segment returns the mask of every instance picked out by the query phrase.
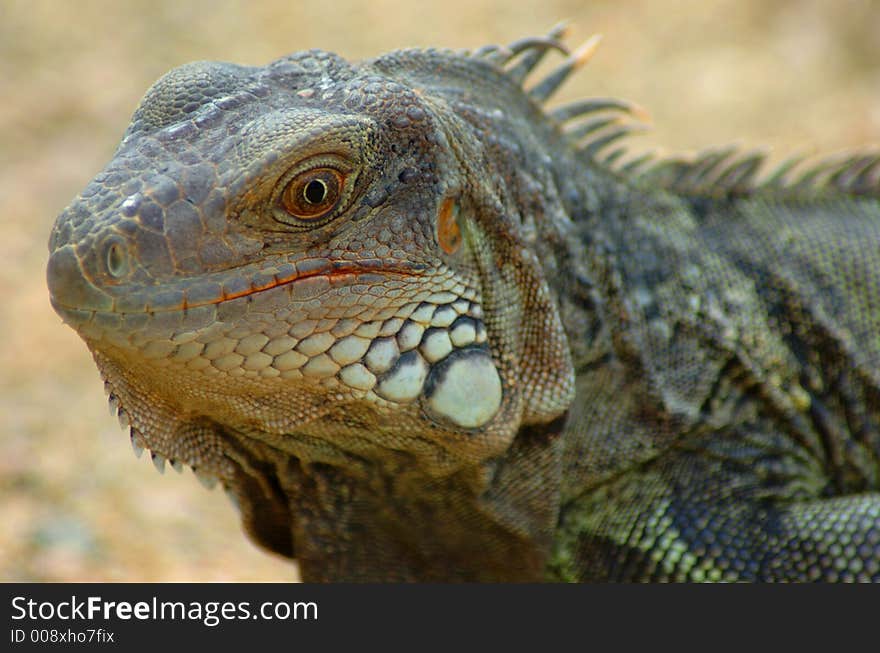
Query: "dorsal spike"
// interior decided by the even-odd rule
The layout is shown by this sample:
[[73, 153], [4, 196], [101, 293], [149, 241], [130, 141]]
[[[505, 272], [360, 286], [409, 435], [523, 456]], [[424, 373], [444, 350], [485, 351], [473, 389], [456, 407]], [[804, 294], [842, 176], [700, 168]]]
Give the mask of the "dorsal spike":
[[[521, 85], [536, 66], [541, 62], [548, 51], [554, 49], [567, 53], [561, 48], [561, 44], [554, 42], [539, 40], [535, 39], [532, 43], [528, 44], [528, 48], [516, 64], [509, 68], [506, 73], [512, 80]], [[514, 52], [511, 58], [517, 55]]]
[[529, 91], [528, 95], [536, 102], [543, 103], [556, 91], [572, 72], [580, 68], [587, 63], [597, 50], [602, 38], [600, 34], [596, 34], [589, 39], [566, 59], [564, 63], [552, 72]]
[[865, 195], [873, 197], [880, 197], [880, 152], [873, 152], [827, 157], [813, 163], [803, 171], [794, 176], [789, 173], [807, 159], [809, 155], [800, 155], [789, 159], [778, 166], [769, 177], [760, 184], [758, 188], [782, 191], [820, 191], [825, 190], [854, 195]]
[[[618, 163], [627, 149], [619, 147], [602, 160], [621, 174], [679, 194], [697, 196], [738, 195], [765, 192], [780, 197], [797, 197], [799, 193], [839, 193], [880, 198], [880, 152], [840, 155], [813, 162], [805, 171], [792, 174], [809, 156], [797, 155], [776, 166], [767, 177], [760, 174], [766, 163], [767, 151], [757, 150], [743, 153], [734, 145], [725, 148], [704, 152], [695, 157], [646, 154], [622, 164]], [[589, 142], [583, 151], [597, 150], [606, 145], [608, 140], [619, 137], [615, 131]]]
[[513, 55], [507, 47], [493, 44], [481, 47], [472, 53], [470, 57], [483, 59], [498, 67], [502, 67]]
[[492, 60], [497, 57], [502, 58], [501, 62], [513, 55], [505, 48], [496, 44], [492, 44], [483, 46], [475, 50], [470, 55], [475, 58], [484, 58]]
[[518, 40], [506, 46], [506, 50], [510, 53], [511, 58], [523, 53], [523, 59], [532, 54], [531, 50], [535, 50], [534, 54], [540, 57], [549, 49], [555, 49], [567, 56], [571, 53], [568, 49], [560, 40], [549, 36], [529, 37]]
[[579, 151], [591, 157], [595, 156], [598, 152], [609, 144], [633, 133], [646, 130], [642, 124], [634, 123], [636, 124], [627, 124], [616, 127], [607, 131], [603, 134], [589, 141], [581, 147]]
[[581, 123], [569, 129], [564, 133], [573, 141], [578, 141], [606, 127], [620, 122], [619, 116], [611, 116], [609, 117], [598, 117], [592, 120]]
[[669, 189], [673, 187], [688, 171], [688, 162], [679, 157], [662, 157], [652, 162], [651, 165], [646, 166], [640, 171], [639, 176], [646, 179], [651, 183], [658, 186]]
[[561, 106], [549, 112], [550, 116], [558, 122], [566, 122], [575, 118], [591, 113], [603, 111], [616, 111], [631, 115], [647, 123], [650, 118], [647, 112], [636, 104], [626, 101], [613, 98], [589, 98]]
[[807, 169], [787, 186], [802, 188], [819, 185], [817, 180], [828, 173], [830, 169], [840, 166], [840, 161], [829, 157], [814, 164]]
[[712, 181], [712, 184], [722, 190], [737, 191], [746, 190], [752, 183], [758, 171], [763, 164], [766, 158], [766, 153], [762, 152], [756, 152], [743, 157], [721, 172], [717, 178]]
[[[761, 172], [767, 157], [765, 152], [742, 152], [735, 146], [705, 151], [695, 156], [670, 156], [649, 152], [628, 160], [629, 149], [618, 145], [608, 153], [604, 148], [630, 134], [644, 129], [644, 125], [623, 120], [624, 115], [649, 124], [652, 119], [647, 111], [635, 104], [615, 98], [600, 97], [580, 100], [545, 112], [582, 156], [595, 158], [610, 169], [634, 179], [642, 180], [676, 193], [714, 196], [765, 191], [786, 194], [801, 191], [828, 191], [880, 197], [880, 152], [819, 160], [802, 172], [801, 164], [807, 157], [803, 155], [791, 158], [776, 167], [766, 176]], [[534, 102], [545, 103], [572, 73], [587, 63], [596, 51], [602, 35], [594, 35], [570, 55], [561, 41], [567, 33], [566, 23], [558, 23], [544, 36], [520, 39], [506, 46], [488, 46], [475, 51], [471, 56], [482, 58], [503, 69], [506, 75], [520, 86], [544, 59], [549, 51], [555, 49], [568, 55], [563, 63], [532, 86], [527, 93]]]
[[711, 182], [713, 174], [723, 162], [730, 161], [737, 151], [737, 146], [729, 146], [716, 150], [709, 150], [699, 155], [697, 159], [690, 163], [681, 178], [676, 181], [676, 185], [689, 188], [694, 188], [704, 183]]
[[543, 59], [547, 52], [552, 49], [556, 49], [566, 55], [570, 54], [567, 48], [562, 42], [568, 30], [568, 25], [564, 22], [560, 22], [551, 29], [546, 36], [542, 37], [521, 39], [509, 45], [508, 49], [511, 53], [511, 59], [517, 55], [523, 53], [518, 62], [508, 69], [507, 75], [521, 85], [528, 75]]
[[627, 148], [623, 147], [618, 147], [613, 150], [607, 154], [602, 158], [602, 163], [609, 167], [613, 167], [615, 163], [621, 159], [627, 152]]
[[880, 153], [865, 155], [856, 155], [843, 162], [838, 169], [831, 174], [828, 181], [830, 185], [839, 190], [846, 192], [851, 192], [859, 194], [876, 192], [878, 185], [878, 174], [880, 174]]
[[869, 166], [874, 157], [862, 155], [855, 155], [837, 164], [836, 168], [829, 176], [829, 182], [837, 187], [841, 186], [845, 186], [861, 172], [865, 167]]
[[639, 176], [644, 172], [645, 167], [657, 158], [657, 153], [650, 151], [644, 153], [633, 159], [621, 165], [618, 169], [619, 172], [625, 175]]
[[855, 178], [847, 181], [845, 188], [848, 192], [876, 196], [880, 196], [880, 155], [873, 156], [867, 166], [864, 166]]
[[777, 166], [761, 184], [762, 187], [773, 188], [780, 188], [789, 185], [789, 173], [796, 167], [804, 161], [807, 155], [801, 154], [790, 157]]

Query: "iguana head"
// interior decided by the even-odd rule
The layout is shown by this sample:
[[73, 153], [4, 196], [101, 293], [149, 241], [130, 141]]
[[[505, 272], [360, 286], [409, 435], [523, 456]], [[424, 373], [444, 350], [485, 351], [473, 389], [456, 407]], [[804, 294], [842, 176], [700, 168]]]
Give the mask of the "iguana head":
[[307, 460], [332, 461], [341, 450], [371, 459], [385, 451], [409, 452], [436, 474], [501, 454], [523, 424], [548, 421], [565, 411], [574, 391], [569, 349], [533, 243], [559, 199], [547, 195], [549, 169], [528, 119], [541, 111], [496, 65], [478, 56], [432, 51], [401, 51], [355, 66], [330, 53], [312, 51], [288, 56], [261, 68], [205, 62], [182, 66], [165, 75], [146, 93], [113, 159], [58, 218], [51, 236], [48, 278], [54, 308], [87, 342], [137, 445], [231, 482], [236, 472], [226, 433], [250, 436]]

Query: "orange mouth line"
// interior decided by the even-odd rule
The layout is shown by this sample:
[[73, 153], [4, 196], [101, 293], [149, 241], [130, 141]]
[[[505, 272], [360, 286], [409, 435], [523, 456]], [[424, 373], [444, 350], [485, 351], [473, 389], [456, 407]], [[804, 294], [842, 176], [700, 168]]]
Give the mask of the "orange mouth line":
[[371, 259], [356, 262], [328, 260], [310, 264], [287, 274], [272, 274], [270, 278], [258, 281], [251, 280], [247, 288], [228, 290], [221, 283], [221, 294], [214, 298], [200, 301], [188, 302], [185, 296], [178, 306], [163, 308], [163, 310], [185, 310], [202, 306], [219, 304], [312, 278], [325, 277], [329, 279], [342, 279], [371, 273], [392, 274], [399, 276], [415, 276], [420, 271], [424, 270], [425, 266], [413, 263], [390, 265], [381, 260]]

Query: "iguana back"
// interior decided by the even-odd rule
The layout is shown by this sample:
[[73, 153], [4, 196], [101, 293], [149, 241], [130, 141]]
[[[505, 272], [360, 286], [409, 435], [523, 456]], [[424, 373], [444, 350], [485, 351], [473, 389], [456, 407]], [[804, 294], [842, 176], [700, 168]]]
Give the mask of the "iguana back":
[[88, 344], [135, 446], [222, 482], [235, 496], [250, 536], [266, 547], [299, 560], [305, 580], [880, 580], [880, 435], [877, 367], [880, 275], [880, 159], [866, 153], [795, 173], [785, 166], [759, 182], [760, 157], [721, 149], [690, 161], [633, 159], [618, 143], [628, 133], [631, 104], [597, 98], [549, 111], [541, 105], [596, 46], [592, 41], [525, 92], [523, 83], [548, 50], [563, 49], [556, 29], [550, 35], [472, 52], [405, 50], [355, 65], [319, 50], [295, 54], [260, 68], [201, 62], [173, 70], [147, 92], [114, 158], [58, 219], [50, 239], [49, 284], [54, 307]]

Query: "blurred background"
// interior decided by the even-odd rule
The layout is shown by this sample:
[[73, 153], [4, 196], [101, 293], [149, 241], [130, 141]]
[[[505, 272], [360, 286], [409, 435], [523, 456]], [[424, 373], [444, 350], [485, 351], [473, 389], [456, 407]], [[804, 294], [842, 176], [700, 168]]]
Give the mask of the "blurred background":
[[593, 95], [612, 95], [636, 101], [653, 116], [653, 131], [630, 141], [635, 151], [659, 146], [675, 153], [728, 143], [768, 147], [777, 161], [795, 153], [828, 152], [880, 144], [880, 3], [863, 0], [725, 0], [599, 1], [549, 0], [493, 2], [474, 0], [433, 3], [355, 2], [318, 0], [185, 2], [181, 0], [106, 1], [0, 0], [0, 401], [0, 581], [137, 581], [296, 580], [296, 566], [260, 551], [243, 537], [236, 514], [222, 492], [203, 490], [191, 472], [157, 474], [146, 455], [138, 461], [109, 411], [99, 376], [82, 341], [51, 311], [45, 286], [46, 241], [55, 217], [111, 156], [141, 95], [156, 78], [172, 67], [195, 59], [219, 59], [258, 65], [291, 51], [320, 47], [357, 60], [404, 46], [476, 47], [541, 33], [564, 17], [572, 22], [572, 46], [601, 31], [605, 41], [591, 63], [565, 88], [558, 101]]

